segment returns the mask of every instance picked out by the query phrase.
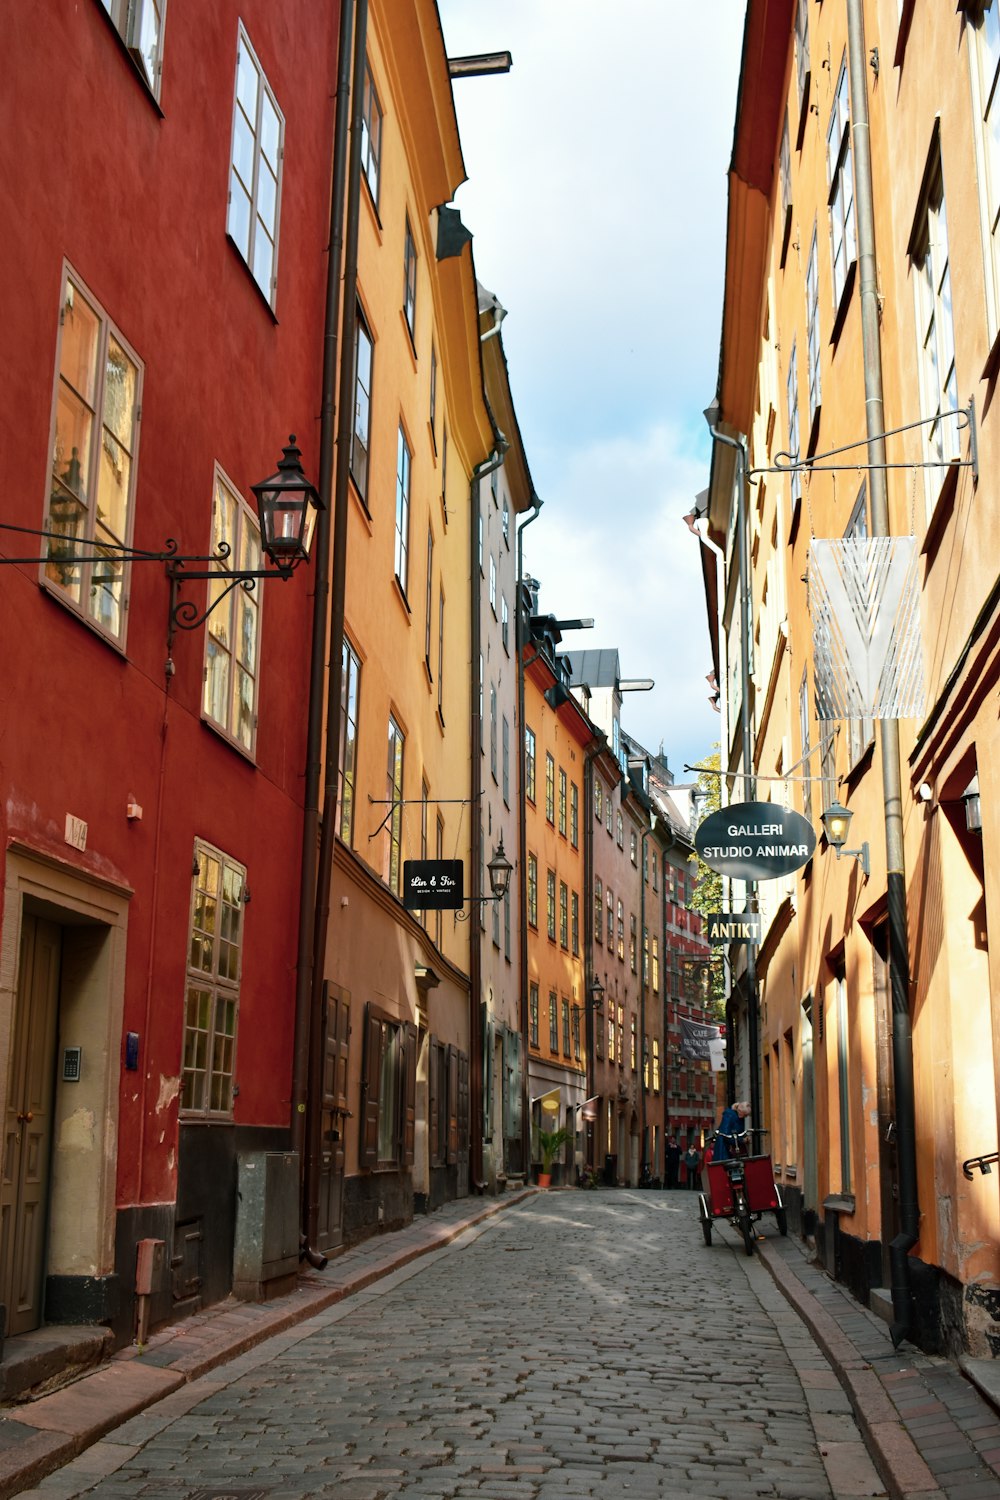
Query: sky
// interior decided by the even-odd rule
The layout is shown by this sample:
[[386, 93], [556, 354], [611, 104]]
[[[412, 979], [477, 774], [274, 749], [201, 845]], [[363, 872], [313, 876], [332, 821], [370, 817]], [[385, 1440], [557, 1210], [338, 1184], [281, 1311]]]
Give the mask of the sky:
[[476, 276], [507, 308], [502, 334], [518, 421], [541, 511], [524, 536], [524, 570], [541, 582], [540, 609], [559, 618], [595, 618], [594, 629], [563, 635], [564, 650], [618, 647], [622, 678], [654, 678], [655, 690], [625, 696], [622, 727], [655, 753], [662, 745], [675, 775], [710, 752], [719, 735], [719, 718], [709, 703], [712, 662], [697, 542], [682, 520], [709, 475], [710, 439], [702, 413], [715, 395], [721, 327], [727, 195], [745, 0], [437, 0], [449, 56], [508, 50], [514, 58], [510, 73], [453, 81], [467, 180], [453, 200], [472, 234]]

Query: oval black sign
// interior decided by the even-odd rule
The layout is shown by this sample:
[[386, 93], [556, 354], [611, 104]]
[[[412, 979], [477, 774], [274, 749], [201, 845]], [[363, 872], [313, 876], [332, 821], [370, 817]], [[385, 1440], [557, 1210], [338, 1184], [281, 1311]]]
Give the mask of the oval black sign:
[[816, 836], [812, 825], [798, 812], [774, 803], [750, 802], [730, 806], [710, 814], [697, 829], [695, 843], [698, 854], [711, 869], [729, 877], [746, 881], [775, 879], [789, 874], [805, 865], [814, 852]]

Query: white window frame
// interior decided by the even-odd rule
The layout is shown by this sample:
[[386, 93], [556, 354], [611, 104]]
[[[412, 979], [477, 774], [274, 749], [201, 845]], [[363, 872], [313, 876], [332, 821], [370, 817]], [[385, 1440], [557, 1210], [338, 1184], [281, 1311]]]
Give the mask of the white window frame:
[[797, 0], [795, 23], [795, 44], [798, 94], [800, 107], [804, 107], [811, 75], [809, 51], [809, 19], [808, 12], [809, 0]]
[[358, 722], [362, 663], [360, 657], [345, 634], [343, 643], [341, 693], [340, 740], [338, 763], [338, 787], [337, 826], [341, 839], [350, 848], [353, 844], [353, 823], [356, 787]]
[[811, 433], [822, 403], [819, 296], [818, 273], [818, 243], [817, 228], [814, 224], [806, 272], [808, 398], [809, 421]]
[[924, 459], [933, 466], [924, 469], [926, 514], [929, 522], [938, 502], [949, 463], [960, 456], [958, 423], [949, 420], [949, 415], [959, 409], [945, 190], [938, 141], [935, 133], [909, 247], [913, 276], [916, 337], [921, 414], [926, 424], [923, 429]]
[[[241, 255], [272, 310], [276, 304], [276, 297], [285, 124], [284, 117], [241, 21], [239, 27], [230, 156], [229, 191], [227, 205], [227, 234]], [[241, 121], [245, 122], [252, 144], [252, 163], [237, 164], [238, 131]], [[245, 242], [241, 228], [234, 220], [234, 187], [248, 198], [248, 219]], [[262, 139], [265, 120], [265, 103], [273, 111], [277, 126], [277, 140], [269, 148], [275, 157], [272, 162]], [[240, 97], [240, 66], [244, 59], [256, 77], [255, 99]], [[268, 179], [273, 177], [273, 235], [261, 211]], [[266, 270], [259, 261], [258, 228], [273, 249]], [[244, 182], [245, 169], [249, 167], [250, 183]]]
[[[786, 377], [786, 402], [788, 451], [794, 461], [798, 462], [801, 456], [801, 444], [799, 426], [799, 413], [796, 342], [793, 340], [789, 357], [789, 362]], [[793, 519], [796, 509], [801, 501], [801, 472], [797, 469], [791, 469], [789, 479]]]
[[[353, 384], [354, 410], [350, 456], [350, 473], [362, 501], [367, 504], [367, 494], [371, 429], [371, 398], [373, 378], [374, 343], [370, 329], [359, 304], [356, 313], [354, 344], [354, 380]], [[362, 369], [361, 354], [367, 350], [366, 369]]]
[[[50, 593], [103, 637], [123, 649], [127, 628], [131, 569], [128, 562], [115, 560], [113, 554], [131, 546], [135, 505], [144, 368], [142, 361], [71, 267], [63, 262], [49, 447], [50, 465], [44, 529], [53, 534], [48, 542], [49, 561], [40, 565], [40, 582]], [[67, 323], [74, 315], [78, 298], [96, 325], [92, 365], [87, 371], [69, 372], [62, 367], [69, 350]], [[80, 414], [80, 432], [86, 427], [86, 455], [81, 463], [78, 444], [72, 444], [69, 458], [61, 445], [60, 414], [74, 409]], [[123, 524], [111, 530], [109, 505], [101, 506], [102, 484], [113, 484], [127, 468]], [[116, 413], [115, 390], [128, 390], [128, 365], [134, 372], [131, 407], [126, 425]], [[98, 558], [102, 542], [112, 553], [103, 573], [100, 561], [71, 562], [72, 557]], [[117, 384], [111, 377], [120, 367], [125, 373]]]
[[247, 869], [208, 843], [196, 838], [189, 914], [181, 1074], [180, 1116], [228, 1120], [232, 1115], [243, 948]]
[[851, 267], [857, 260], [857, 250], [854, 205], [855, 195], [850, 132], [850, 110], [849, 81], [845, 56], [841, 64], [827, 136], [827, 149], [829, 192], [829, 206], [834, 303], [835, 308], [839, 308]]
[[[227, 546], [231, 563], [213, 562], [210, 569], [219, 577], [209, 581], [201, 716], [236, 747], [252, 758], [255, 750], [258, 707], [263, 579], [252, 589], [232, 585], [232, 571], [256, 571], [264, 564], [258, 517], [220, 466], [216, 465], [213, 486], [211, 554]], [[240, 715], [241, 686], [250, 683], [249, 701], [244, 700], [245, 714]]]
[[502, 721], [502, 793], [505, 806], [510, 807], [510, 731], [508, 717], [503, 714]]
[[405, 220], [404, 259], [404, 285], [403, 312], [412, 343], [415, 345], [415, 309], [417, 286], [417, 254], [415, 241], [408, 216]]
[[384, 854], [383, 877], [391, 890], [398, 894], [402, 866], [401, 843], [404, 782], [405, 736], [394, 715], [390, 713], [387, 732], [387, 755], [386, 796], [390, 809], [386, 823], [386, 837]]
[[395, 531], [395, 549], [394, 558], [395, 576], [404, 595], [407, 595], [411, 472], [412, 468], [412, 454], [401, 422], [398, 431], [396, 488]]
[[162, 73], [163, 41], [167, 4], [167, 0], [101, 0], [103, 6], [126, 48], [136, 68], [153, 97], [158, 101], [160, 97]]
[[966, 11], [972, 96], [976, 127], [974, 132], [985, 274], [989, 344], [993, 345], [1000, 334], [1000, 0], [986, 0], [974, 10], [971, 6]]
[[425, 600], [425, 660], [428, 676], [432, 678], [431, 661], [433, 589], [433, 563], [434, 541], [432, 528], [428, 524]]
[[363, 93], [361, 163], [362, 173], [377, 210], [379, 199], [380, 165], [383, 116], [372, 74], [370, 63], [366, 58], [365, 79]]

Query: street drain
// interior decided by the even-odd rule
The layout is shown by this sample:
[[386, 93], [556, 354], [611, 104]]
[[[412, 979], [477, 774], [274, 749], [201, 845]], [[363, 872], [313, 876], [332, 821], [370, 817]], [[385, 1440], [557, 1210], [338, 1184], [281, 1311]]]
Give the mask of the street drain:
[[203, 1488], [191, 1494], [187, 1500], [266, 1500], [269, 1491], [258, 1488], [233, 1488], [226, 1486], [221, 1487]]

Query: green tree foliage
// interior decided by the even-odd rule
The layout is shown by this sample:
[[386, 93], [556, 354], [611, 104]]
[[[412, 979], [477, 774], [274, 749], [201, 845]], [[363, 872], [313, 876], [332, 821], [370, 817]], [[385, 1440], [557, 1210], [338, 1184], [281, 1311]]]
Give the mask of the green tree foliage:
[[[711, 949], [711, 960], [700, 975], [693, 973], [692, 980], [696, 982], [703, 976], [706, 981], [700, 997], [711, 1015], [720, 1021], [724, 1019], [725, 1007], [725, 983], [723, 961], [723, 948], [719, 946]], [[690, 905], [704, 917], [723, 910], [722, 875], [710, 869], [696, 853], [694, 859], [697, 869], [696, 882]], [[720, 747], [716, 743], [711, 754], [701, 759], [701, 764], [707, 768], [698, 775], [697, 784], [700, 794], [699, 805], [703, 817], [721, 807], [721, 777], [711, 772], [720, 770]]]

